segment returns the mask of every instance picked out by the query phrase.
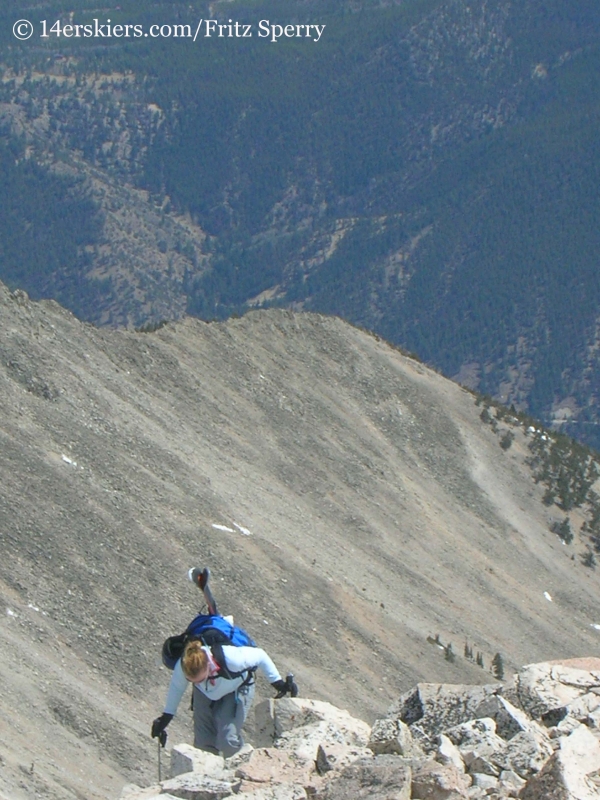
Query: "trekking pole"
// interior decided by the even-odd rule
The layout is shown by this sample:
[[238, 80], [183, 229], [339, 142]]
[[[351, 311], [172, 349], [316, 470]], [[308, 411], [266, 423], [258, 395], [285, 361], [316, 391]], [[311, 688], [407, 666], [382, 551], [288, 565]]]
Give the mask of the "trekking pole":
[[161, 783], [162, 781], [161, 756], [161, 748], [165, 747], [167, 739], [167, 733], [163, 730], [157, 738], [158, 754], [158, 782]]

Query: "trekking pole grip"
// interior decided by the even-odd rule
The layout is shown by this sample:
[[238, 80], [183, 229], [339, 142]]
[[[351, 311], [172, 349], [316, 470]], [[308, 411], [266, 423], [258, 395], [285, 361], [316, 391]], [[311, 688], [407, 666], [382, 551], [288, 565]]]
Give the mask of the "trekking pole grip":
[[298, 694], [298, 688], [294, 680], [294, 676], [291, 672], [286, 677], [286, 690], [290, 695], [292, 697], [296, 697]]

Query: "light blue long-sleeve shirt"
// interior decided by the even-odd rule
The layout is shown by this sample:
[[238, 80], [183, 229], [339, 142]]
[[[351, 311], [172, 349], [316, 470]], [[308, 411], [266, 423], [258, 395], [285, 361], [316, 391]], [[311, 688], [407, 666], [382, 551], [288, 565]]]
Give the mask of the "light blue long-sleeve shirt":
[[[281, 680], [281, 676], [272, 660], [262, 648], [243, 646], [241, 647], [226, 645], [222, 647], [226, 668], [232, 672], [241, 672], [246, 670], [260, 668], [270, 683]], [[226, 695], [237, 690], [244, 681], [246, 675], [231, 679], [217, 676], [195, 684], [197, 688], [211, 700], [217, 700]], [[174, 716], [189, 682], [183, 672], [180, 659], [176, 663], [168, 690], [164, 712]], [[203, 647], [207, 654], [211, 655], [210, 647]]]

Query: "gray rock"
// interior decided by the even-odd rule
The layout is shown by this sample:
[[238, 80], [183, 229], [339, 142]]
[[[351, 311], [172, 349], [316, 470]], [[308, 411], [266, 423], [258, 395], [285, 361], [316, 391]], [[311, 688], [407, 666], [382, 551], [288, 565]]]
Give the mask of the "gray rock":
[[471, 784], [471, 779], [452, 764], [443, 765], [432, 760], [414, 772], [412, 779], [412, 798], [418, 798], [418, 800], [459, 800], [459, 798], [467, 798], [467, 792]]
[[281, 784], [272, 786], [262, 787], [250, 792], [244, 792], [239, 795], [244, 800], [305, 800], [307, 797], [307, 793], [303, 786], [294, 784]]
[[476, 774], [485, 774], [494, 777], [498, 777], [500, 773], [500, 769], [488, 759], [478, 756], [469, 762], [469, 774], [473, 775]]
[[472, 773], [471, 778], [472, 776], [473, 785], [477, 787], [485, 790], [489, 790], [498, 788], [499, 782], [497, 778], [491, 775], [483, 773]]
[[527, 779], [536, 773], [540, 771], [553, 752], [551, 744], [547, 738], [530, 731], [521, 733], [511, 739], [502, 749], [490, 756], [490, 760], [502, 770], [511, 770], [517, 773], [522, 778]]
[[459, 749], [468, 767], [476, 757], [488, 757], [492, 754], [502, 750], [506, 746], [506, 742], [496, 734], [494, 720], [487, 718], [468, 721], [447, 730], [446, 735]]
[[496, 733], [505, 740], [509, 740], [514, 736], [521, 732], [529, 729], [531, 725], [531, 721], [525, 712], [515, 706], [504, 697], [497, 694], [486, 699], [477, 710], [475, 718], [487, 717], [492, 718], [496, 724]]
[[328, 782], [324, 788], [317, 792], [314, 800], [411, 800], [411, 772], [409, 768], [403, 765], [397, 757], [389, 755], [378, 755], [371, 759], [361, 759], [345, 767], [339, 775]]
[[428, 752], [434, 750], [436, 737], [450, 728], [477, 717], [477, 711], [485, 701], [494, 696], [501, 690], [502, 685], [471, 686], [444, 684], [431, 684], [419, 683], [415, 688], [401, 696], [389, 709], [386, 716], [391, 719], [399, 719], [410, 727], [413, 734]]
[[525, 780], [523, 779], [513, 771], [509, 770], [504, 770], [500, 773], [499, 780], [499, 788], [507, 793], [511, 792], [515, 795], [525, 784]]
[[395, 754], [405, 756], [410, 756], [421, 751], [416, 745], [414, 741], [409, 727], [399, 719], [384, 718], [376, 721], [372, 727], [371, 734], [368, 744], [369, 749], [376, 754]]

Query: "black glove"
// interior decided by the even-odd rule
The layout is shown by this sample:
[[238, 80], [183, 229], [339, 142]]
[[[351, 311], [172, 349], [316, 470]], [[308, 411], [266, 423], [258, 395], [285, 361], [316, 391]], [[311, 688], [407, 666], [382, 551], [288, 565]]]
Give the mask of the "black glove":
[[288, 692], [292, 698], [298, 696], [298, 685], [294, 682], [292, 673], [288, 675], [285, 681], [281, 679], [272, 683], [273, 688], [277, 691], [276, 698], [277, 699], [284, 697]]
[[173, 718], [173, 715], [166, 712], [152, 722], [151, 733], [152, 738], [158, 737], [161, 744], [164, 747], [167, 737], [165, 729]]

